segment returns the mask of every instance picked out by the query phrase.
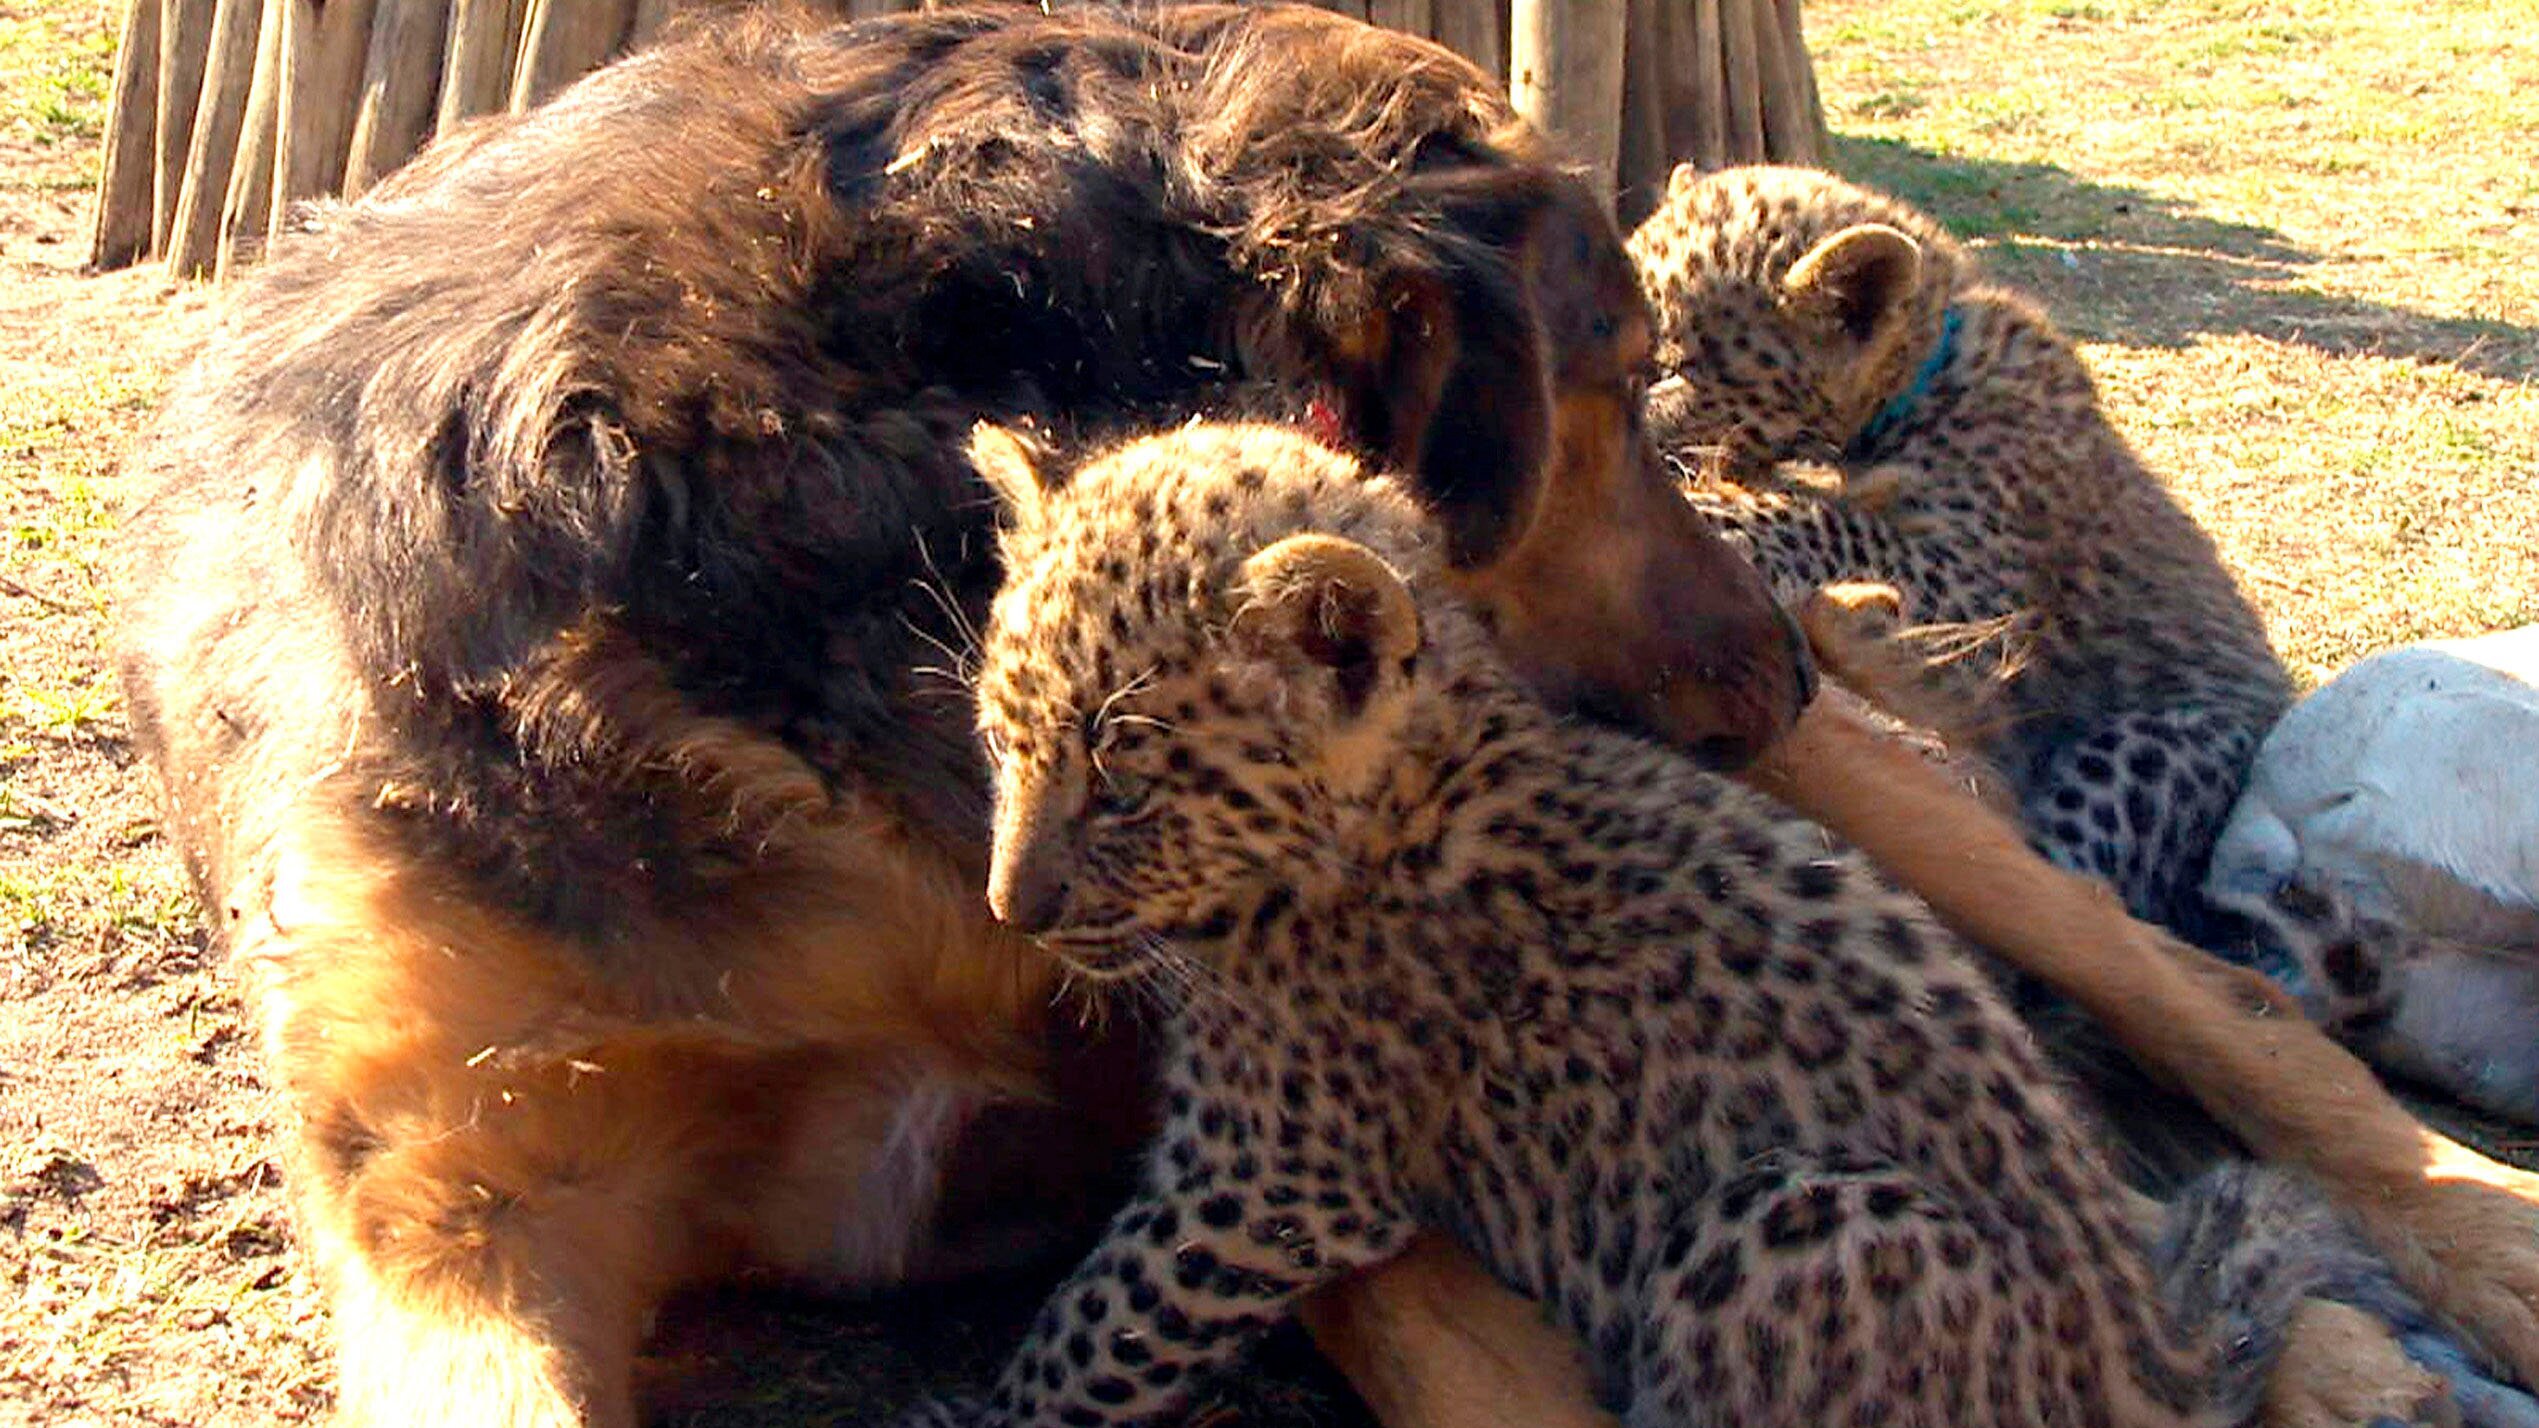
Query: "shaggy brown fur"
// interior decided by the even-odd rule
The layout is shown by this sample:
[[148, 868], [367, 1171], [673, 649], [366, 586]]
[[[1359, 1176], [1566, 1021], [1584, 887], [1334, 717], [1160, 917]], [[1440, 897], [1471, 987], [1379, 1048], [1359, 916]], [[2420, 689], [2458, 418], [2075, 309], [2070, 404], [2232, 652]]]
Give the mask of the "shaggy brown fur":
[[[961, 672], [971, 623], [996, 579], [988, 499], [962, 448], [981, 416], [1092, 434], [1224, 407], [1324, 403], [1361, 453], [1401, 473], [1449, 531], [1455, 579], [1542, 687], [1736, 761], [1783, 730], [1808, 692], [1805, 657], [1757, 578], [1676, 501], [1637, 427], [1649, 323], [1618, 236], [1583, 184], [1551, 165], [1482, 76], [1434, 47], [1308, 10], [1039, 13], [1017, 7], [818, 29], [763, 24], [705, 32], [602, 72], [540, 111], [444, 142], [360, 204], [304, 214], [176, 391], [135, 468], [155, 489], [128, 528], [122, 657], [138, 734], [166, 777], [174, 827], [260, 1014], [270, 1066], [297, 1115], [296, 1193], [341, 1335], [342, 1410], [350, 1423], [630, 1423], [629, 1359], [669, 1287], [746, 1263], [865, 1285], [1003, 1262], [1065, 1227], [1056, 1186], [1102, 1181], [1141, 1121], [1109, 1049], [1053, 1016], [1050, 968], [991, 923], [982, 904], [986, 794]], [[996, 1148], [1028, 1146], [1038, 1194], [1000, 1197]]]

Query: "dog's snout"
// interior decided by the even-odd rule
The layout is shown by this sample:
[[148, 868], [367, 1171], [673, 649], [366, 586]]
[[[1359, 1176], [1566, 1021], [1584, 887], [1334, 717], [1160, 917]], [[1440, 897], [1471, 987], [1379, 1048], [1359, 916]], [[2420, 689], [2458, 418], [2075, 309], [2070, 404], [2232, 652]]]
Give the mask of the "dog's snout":
[[1802, 627], [1790, 610], [1775, 603], [1775, 609], [1788, 647], [1791, 664], [1794, 698], [1791, 717], [1795, 721], [1815, 699], [1819, 689], [1819, 672], [1808, 640]]

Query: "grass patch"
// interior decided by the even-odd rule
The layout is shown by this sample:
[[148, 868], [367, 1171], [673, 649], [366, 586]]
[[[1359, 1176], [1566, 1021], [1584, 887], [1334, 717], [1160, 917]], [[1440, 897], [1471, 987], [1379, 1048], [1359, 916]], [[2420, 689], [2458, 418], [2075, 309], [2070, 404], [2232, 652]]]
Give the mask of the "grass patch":
[[[102, 674], [67, 682], [5, 680], [0, 685], [6, 688], [6, 719], [46, 737], [75, 738], [94, 733], [99, 725], [120, 711], [120, 694], [112, 681]], [[0, 723], [0, 732], [7, 730], [8, 723]]]
[[2084, 345], [2115, 418], [2210, 530], [2249, 586], [2298, 676], [2313, 680], [2385, 644], [2539, 621], [2539, 390], [2539, 51], [2526, 8], [2465, 0], [2160, 0], [1823, 0], [1807, 12], [1840, 170], [1920, 204], [1977, 247], [1994, 273], [2038, 295]]
[[103, 7], [36, 6], [28, 9], [13, 5], [0, 18], [0, 113], [22, 138], [49, 147], [93, 142], [101, 138], [112, 81], [116, 39]]

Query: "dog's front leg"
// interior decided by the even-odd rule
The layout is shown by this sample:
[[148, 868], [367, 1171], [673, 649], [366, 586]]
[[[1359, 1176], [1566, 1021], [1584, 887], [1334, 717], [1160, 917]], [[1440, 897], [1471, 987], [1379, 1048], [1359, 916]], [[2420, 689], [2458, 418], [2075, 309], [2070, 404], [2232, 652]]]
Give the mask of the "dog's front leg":
[[1613, 1420], [1594, 1406], [1582, 1346], [1547, 1320], [1537, 1304], [1505, 1287], [1450, 1241], [1425, 1233], [1397, 1258], [1329, 1287], [1304, 1300], [1298, 1313], [1321, 1349], [1337, 1364], [1387, 1428], [1613, 1428]]

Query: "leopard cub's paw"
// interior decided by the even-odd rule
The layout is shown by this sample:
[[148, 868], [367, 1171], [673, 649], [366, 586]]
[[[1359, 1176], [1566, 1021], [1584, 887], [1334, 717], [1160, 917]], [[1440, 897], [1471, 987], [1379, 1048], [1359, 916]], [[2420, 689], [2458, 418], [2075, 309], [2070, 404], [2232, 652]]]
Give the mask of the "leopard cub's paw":
[[[1892, 644], [1903, 619], [1903, 596], [1895, 586], [1878, 582], [1845, 581], [1826, 584], [1811, 592], [1796, 611], [1800, 626], [1817, 656], [1840, 678], [1848, 673], [1867, 678], [1872, 685], [1883, 683], [1876, 675], [1902, 673], [1887, 666], [1916, 663]], [[1862, 690], [1875, 698], [1876, 689]]]
[[1840, 495], [1843, 504], [1867, 514], [1880, 514], [1892, 507], [1903, 490], [1907, 474], [1906, 467], [1897, 463], [1885, 463], [1863, 471], [1846, 473]]
[[1809, 598], [1810, 607], [1820, 606], [1829, 613], [1837, 612], [1851, 619], [1883, 626], [1902, 620], [1903, 596], [1898, 587], [1883, 581], [1837, 581], [1820, 586]]

